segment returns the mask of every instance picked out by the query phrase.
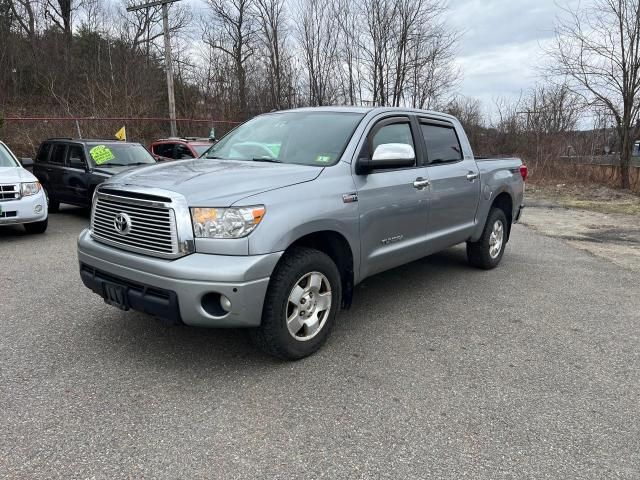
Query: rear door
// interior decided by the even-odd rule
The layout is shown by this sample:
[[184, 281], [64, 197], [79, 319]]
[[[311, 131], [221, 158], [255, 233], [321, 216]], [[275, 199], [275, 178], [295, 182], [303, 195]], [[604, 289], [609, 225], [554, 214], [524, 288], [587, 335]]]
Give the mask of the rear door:
[[379, 120], [371, 129], [359, 157], [370, 157], [378, 145], [389, 143], [400, 143], [410, 145], [416, 153], [416, 164], [409, 168], [375, 170], [366, 174], [353, 174], [357, 190], [360, 220], [361, 256], [361, 278], [392, 268], [424, 256], [424, 246], [428, 212], [427, 205], [428, 199], [427, 190], [424, 185], [416, 182], [425, 182], [427, 173], [423, 165], [420, 144], [417, 140], [419, 133], [416, 122], [407, 115], [396, 115]]
[[466, 241], [475, 228], [475, 219], [480, 193], [479, 169], [473, 157], [465, 157], [454, 125], [446, 121], [424, 118], [419, 118], [421, 137], [425, 145], [428, 164], [427, 170], [431, 184], [429, 194], [430, 201], [428, 226], [429, 244], [428, 253], [432, 253], [452, 245]]
[[43, 185], [47, 186], [49, 177], [47, 170], [49, 163], [49, 158], [51, 153], [52, 145], [50, 142], [44, 142], [40, 147], [36, 156], [34, 163], [33, 169], [33, 173]]
[[51, 152], [48, 162], [44, 166], [44, 171], [46, 178], [46, 184], [48, 189], [49, 195], [58, 201], [65, 201], [65, 191], [63, 179], [67, 146], [65, 143], [53, 142]]

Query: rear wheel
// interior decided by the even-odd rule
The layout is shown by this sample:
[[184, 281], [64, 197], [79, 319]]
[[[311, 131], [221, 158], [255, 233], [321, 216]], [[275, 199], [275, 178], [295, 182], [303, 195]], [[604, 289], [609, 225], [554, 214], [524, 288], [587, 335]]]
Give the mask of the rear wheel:
[[484, 269], [492, 269], [498, 266], [503, 256], [507, 241], [507, 220], [506, 216], [502, 210], [497, 208], [492, 208], [489, 213], [481, 238], [476, 242], [467, 242], [467, 255], [469, 263], [476, 267]]
[[48, 224], [48, 219], [43, 220], [43, 221], [24, 224], [25, 231], [30, 234], [39, 234], [43, 233], [47, 230]]
[[261, 326], [251, 331], [251, 336], [255, 344], [265, 352], [281, 359], [292, 360], [303, 358], [317, 351], [328, 338], [341, 302], [342, 286], [338, 269], [330, 257], [319, 251], [308, 248], [297, 248], [288, 253], [280, 262], [271, 278], [264, 305]]
[[60, 202], [55, 200], [51, 197], [47, 188], [43, 186], [43, 190], [45, 194], [46, 199], [48, 208], [48, 212], [55, 213], [59, 211]]

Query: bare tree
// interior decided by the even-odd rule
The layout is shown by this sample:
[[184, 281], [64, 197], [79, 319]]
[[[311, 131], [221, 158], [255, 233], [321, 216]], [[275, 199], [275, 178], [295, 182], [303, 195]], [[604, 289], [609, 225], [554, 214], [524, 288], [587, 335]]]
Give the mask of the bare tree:
[[284, 8], [284, 0], [256, 0], [256, 6], [260, 27], [261, 40], [266, 50], [269, 77], [269, 87], [271, 99], [271, 106], [278, 109], [282, 108], [284, 101], [283, 89], [285, 61], [286, 19]]
[[[164, 51], [164, 43], [158, 40], [163, 39], [162, 16], [162, 10], [160, 6], [126, 12], [126, 8], [140, 3], [140, 0], [123, 0], [122, 7], [116, 11], [119, 18], [119, 37], [128, 44], [141, 49], [150, 60], [152, 53], [159, 54]], [[191, 13], [188, 5], [177, 3], [169, 5], [170, 12], [169, 19], [169, 33], [173, 39], [184, 31], [191, 21]]]
[[585, 109], [584, 102], [581, 97], [570, 90], [568, 86], [564, 85], [540, 85], [531, 89], [523, 101], [524, 105], [528, 130], [551, 135], [569, 132], [576, 129], [579, 120]]
[[547, 52], [554, 61], [549, 68], [550, 73], [567, 79], [569, 87], [596, 106], [603, 106], [611, 112], [616, 121], [621, 153], [621, 188], [630, 188], [630, 164], [633, 140], [640, 109], [640, 0], [595, 0], [591, 6], [580, 6], [575, 10], [567, 9], [567, 18], [559, 20], [553, 47]]
[[338, 36], [330, 33], [338, 30], [336, 18], [333, 10], [320, 0], [301, 0], [298, 8], [296, 22], [296, 29], [304, 57], [304, 61], [307, 69], [309, 96], [309, 104], [314, 105], [328, 105], [336, 101], [334, 80], [337, 76], [338, 56]]
[[37, 17], [39, 6], [40, 6], [38, 0], [9, 0], [9, 5], [13, 16], [23, 32], [27, 37], [33, 49], [36, 50], [35, 42], [37, 34]]
[[62, 32], [67, 43], [70, 43], [72, 39], [72, 16], [73, 12], [77, 7], [72, 0], [46, 0], [45, 11], [46, 17]]
[[233, 61], [238, 94], [239, 118], [244, 118], [247, 114], [247, 77], [246, 66], [248, 61], [254, 54], [257, 28], [254, 11], [254, 0], [208, 0], [207, 4], [212, 15], [212, 25], [205, 25], [204, 40], [211, 48], [218, 50], [229, 56]]
[[338, 54], [343, 66], [340, 77], [342, 92], [342, 96], [346, 104], [353, 105], [362, 103], [362, 95], [361, 40], [361, 32], [360, 19], [358, 15], [359, 5], [351, 0], [334, 0], [333, 5], [335, 18], [339, 29], [336, 33], [340, 38], [338, 45], [339, 50]]
[[457, 80], [457, 72], [452, 64], [458, 34], [446, 28], [441, 20], [445, 7], [433, 0], [361, 0], [360, 10], [362, 29], [361, 40], [362, 62], [366, 71], [374, 105], [389, 105], [394, 106], [409, 105], [420, 108], [429, 107], [439, 100], [443, 93], [450, 90]]

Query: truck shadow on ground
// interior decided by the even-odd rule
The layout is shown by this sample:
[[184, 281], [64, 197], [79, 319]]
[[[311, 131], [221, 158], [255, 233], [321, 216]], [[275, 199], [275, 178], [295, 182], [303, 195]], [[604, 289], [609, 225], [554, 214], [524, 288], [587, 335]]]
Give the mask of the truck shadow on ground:
[[[156, 368], [163, 365], [171, 371], [187, 369], [240, 369], [261, 367], [269, 368], [290, 365], [265, 355], [256, 349], [250, 341], [247, 329], [209, 329], [163, 325], [157, 320], [136, 312], [120, 312], [105, 306], [107, 314], [95, 319], [92, 328], [101, 345], [99, 349], [108, 356], [114, 355], [124, 362], [129, 356], [138, 361], [148, 362]], [[415, 297], [416, 288], [426, 292], [437, 286], [456, 281], [456, 276], [461, 278], [474, 269], [467, 265], [464, 248], [456, 247], [434, 255], [377, 275], [368, 279], [356, 288], [354, 303], [350, 310], [340, 312], [337, 324], [324, 348], [315, 355], [303, 361], [320, 361], [327, 356], [349, 354], [340, 350], [349, 349], [349, 341], [334, 341], [345, 334], [355, 342], [361, 342], [364, 337], [378, 335], [386, 329], [397, 329], [404, 320], [400, 317], [385, 313], [399, 310]], [[371, 311], [380, 312], [374, 316], [370, 315]]]

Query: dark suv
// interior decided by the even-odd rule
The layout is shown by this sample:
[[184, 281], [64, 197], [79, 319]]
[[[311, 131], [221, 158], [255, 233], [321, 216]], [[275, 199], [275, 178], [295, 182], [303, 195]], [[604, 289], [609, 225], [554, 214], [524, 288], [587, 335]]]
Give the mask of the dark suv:
[[66, 138], [47, 140], [41, 144], [34, 163], [33, 172], [42, 185], [47, 198], [50, 213], [58, 210], [60, 202], [85, 207], [91, 206], [92, 194], [98, 184], [115, 174], [138, 166], [156, 164], [155, 160], [145, 147], [138, 143], [104, 140], [73, 139]]

